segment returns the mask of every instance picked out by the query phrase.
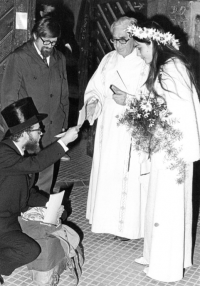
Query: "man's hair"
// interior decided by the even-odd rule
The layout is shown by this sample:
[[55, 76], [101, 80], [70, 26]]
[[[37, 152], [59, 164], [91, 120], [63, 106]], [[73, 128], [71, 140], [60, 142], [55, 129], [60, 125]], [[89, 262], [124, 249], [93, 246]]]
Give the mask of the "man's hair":
[[40, 7], [41, 6], [47, 6], [56, 7], [60, 5], [62, 3], [58, 3], [62, 1], [59, 0], [41, 0], [37, 2], [40, 2], [36, 4]]
[[25, 129], [24, 130], [14, 134], [10, 133], [8, 133], [10, 134], [5, 137], [8, 138], [15, 142], [18, 142], [23, 133], [25, 132], [29, 133], [30, 131], [31, 133], [32, 127], [32, 126]]
[[53, 19], [53, 18], [49, 16], [45, 16], [37, 21], [34, 26], [32, 30], [32, 35], [35, 34], [37, 38], [39, 37], [56, 38], [60, 37], [61, 31], [59, 23]]
[[40, 9], [40, 11], [46, 12], [45, 11], [47, 7], [52, 7], [54, 12], [55, 8], [56, 10], [56, 6], [55, 5], [51, 5], [41, 4]]
[[137, 20], [136, 19], [131, 17], [124, 16], [122, 17], [121, 17], [112, 23], [111, 27], [110, 28], [111, 33], [113, 34], [113, 31], [116, 26], [121, 26], [123, 25], [125, 29], [130, 25], [137, 24]]

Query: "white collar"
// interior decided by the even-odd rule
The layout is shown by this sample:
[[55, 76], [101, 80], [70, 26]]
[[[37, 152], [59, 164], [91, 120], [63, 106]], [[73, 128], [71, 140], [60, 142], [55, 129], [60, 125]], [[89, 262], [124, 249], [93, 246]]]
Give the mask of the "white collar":
[[24, 156], [24, 150], [19, 147], [17, 143], [13, 141], [14, 144], [17, 148], [22, 156]]
[[[43, 59], [43, 57], [36, 44], [35, 43], [34, 41], [34, 45], [35, 47], [37, 52], [42, 59]], [[50, 61], [50, 56], [49, 56], [45, 59], [47, 59], [48, 66]]]

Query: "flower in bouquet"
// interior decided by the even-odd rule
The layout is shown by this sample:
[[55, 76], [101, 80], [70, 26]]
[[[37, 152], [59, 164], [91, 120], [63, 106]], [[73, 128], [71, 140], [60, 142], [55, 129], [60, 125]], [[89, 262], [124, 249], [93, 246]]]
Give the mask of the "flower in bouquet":
[[[175, 119], [171, 118], [171, 113], [168, 109], [165, 99], [160, 96], [155, 96], [152, 94], [142, 94], [141, 92], [139, 100], [133, 99], [129, 104], [124, 114], [118, 117], [118, 123], [126, 126], [131, 133], [132, 137], [132, 145], [134, 149], [139, 152], [144, 152], [149, 154], [149, 159], [151, 155], [159, 151], [164, 150], [165, 152], [165, 160], [169, 163], [168, 165], [170, 170], [177, 169], [178, 171], [178, 176], [177, 183], [183, 183], [184, 174], [183, 170], [185, 165], [181, 158], [180, 160], [178, 156], [182, 149], [175, 147], [175, 142], [182, 140], [182, 133], [178, 130], [172, 126], [178, 121]], [[170, 120], [170, 124], [168, 123]]]
[[[156, 128], [160, 125], [160, 126], [165, 127], [167, 123], [167, 118], [171, 113], [167, 110], [167, 106], [164, 99], [161, 97], [157, 98], [153, 95], [145, 95], [141, 93], [139, 100], [134, 100], [130, 103], [125, 112], [119, 119], [119, 124], [126, 125], [131, 132], [135, 142], [136, 146], [136, 150], [141, 151], [147, 152], [152, 154], [153, 150], [150, 146], [153, 144], [149, 144], [151, 140]], [[149, 148], [151, 148], [151, 153], [150, 150]]]

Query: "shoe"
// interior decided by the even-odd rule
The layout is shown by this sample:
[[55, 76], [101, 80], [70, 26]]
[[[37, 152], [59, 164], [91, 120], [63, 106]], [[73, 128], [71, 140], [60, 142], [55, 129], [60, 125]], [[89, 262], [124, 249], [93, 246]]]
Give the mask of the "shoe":
[[70, 161], [71, 158], [66, 154], [61, 158], [61, 161]]
[[146, 275], [149, 269], [149, 267], [146, 267], [146, 269], [145, 267], [143, 271]]
[[4, 284], [4, 280], [2, 276], [0, 274], [0, 284]]
[[135, 259], [135, 262], [142, 265], [149, 265], [149, 264], [144, 257], [140, 257], [140, 258]]
[[129, 241], [130, 239], [118, 236], [116, 236], [115, 235], [114, 240], [125, 241]]

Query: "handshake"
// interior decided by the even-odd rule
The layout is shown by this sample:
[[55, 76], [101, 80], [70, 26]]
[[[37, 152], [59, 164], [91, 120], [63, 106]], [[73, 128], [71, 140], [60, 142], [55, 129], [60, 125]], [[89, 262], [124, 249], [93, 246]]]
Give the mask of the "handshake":
[[58, 140], [61, 140], [66, 146], [71, 142], [75, 141], [78, 137], [78, 133], [80, 129], [81, 125], [76, 125], [78, 126], [71, 127], [66, 131], [55, 136], [56, 137], [61, 139]]

